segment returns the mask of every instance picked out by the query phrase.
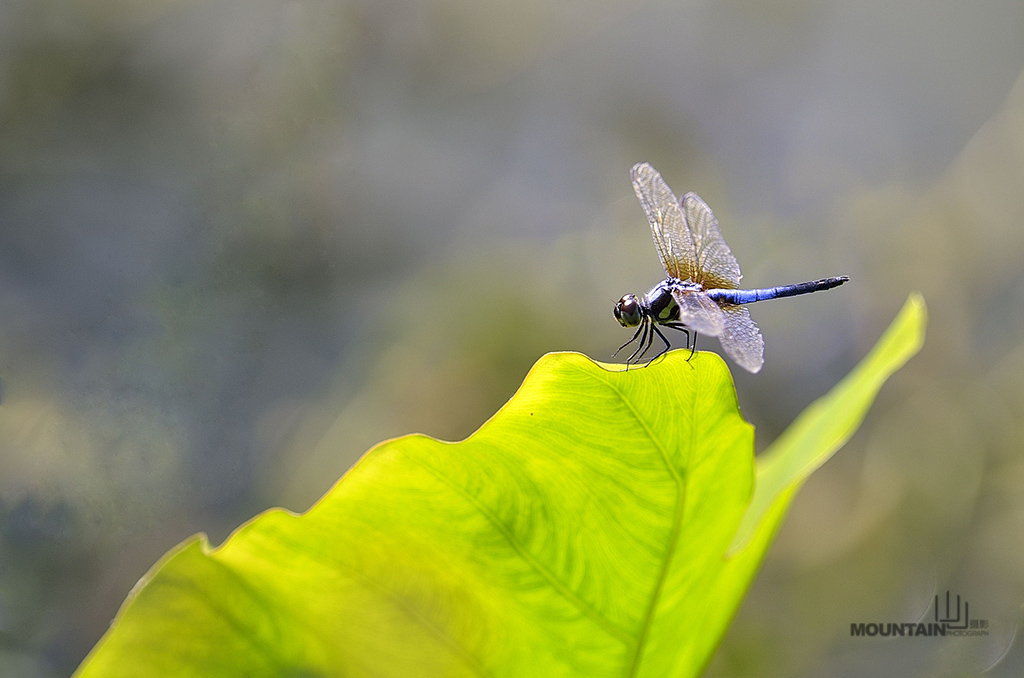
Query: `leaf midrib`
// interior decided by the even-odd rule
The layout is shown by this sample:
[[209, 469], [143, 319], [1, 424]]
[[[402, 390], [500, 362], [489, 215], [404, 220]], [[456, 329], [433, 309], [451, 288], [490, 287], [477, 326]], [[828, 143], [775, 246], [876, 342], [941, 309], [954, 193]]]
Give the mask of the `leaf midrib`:
[[[676, 484], [677, 490], [676, 504], [673, 515], [673, 522], [661, 568], [646, 611], [638, 638], [635, 642], [634, 653], [626, 674], [627, 678], [635, 676], [639, 667], [644, 646], [665, 581], [674, 556], [681, 528], [686, 490], [686, 483], [670, 460], [667, 452], [648, 424], [616, 385], [589, 372], [584, 373], [598, 379], [615, 393], [643, 429], [647, 436], [660, 453], [668, 471]], [[690, 432], [692, 449], [694, 427], [691, 422]], [[694, 412], [691, 408], [691, 420]]]

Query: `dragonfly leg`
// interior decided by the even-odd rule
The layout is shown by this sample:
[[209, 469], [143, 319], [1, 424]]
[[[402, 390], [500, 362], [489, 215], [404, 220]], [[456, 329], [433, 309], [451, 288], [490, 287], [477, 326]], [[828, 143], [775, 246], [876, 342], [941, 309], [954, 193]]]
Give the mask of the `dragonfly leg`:
[[683, 332], [686, 336], [686, 348], [690, 348], [690, 332], [689, 328], [684, 325], [680, 323], [664, 323], [663, 326], [679, 331]]
[[641, 324], [630, 339], [616, 350], [612, 355], [613, 358], [624, 348], [635, 341], [641, 333], [644, 328], [644, 323]]
[[642, 333], [637, 348], [626, 361], [627, 365], [632, 364], [637, 358], [645, 353], [650, 344], [649, 338], [650, 334], [649, 330], [651, 325], [648, 321], [647, 322], [642, 323]]
[[[650, 330], [647, 335], [647, 339], [646, 344], [638, 359], [638, 362], [643, 359], [643, 357], [651, 347], [654, 339], [654, 333], [658, 331], [656, 325], [652, 322], [650, 325]], [[651, 363], [649, 359], [643, 366], [645, 367]]]
[[[691, 360], [695, 352], [697, 339], [697, 332], [693, 330], [692, 335], [688, 328], [680, 323], [667, 323], [663, 325], [683, 332], [687, 333], [687, 346], [690, 350], [690, 355], [687, 359], [687, 361]], [[692, 345], [691, 342], [691, 337], [692, 339]]]
[[658, 328], [657, 326], [652, 325], [653, 333], [651, 334], [648, 348], [653, 341], [653, 337], [655, 333], [665, 343], [665, 348], [648, 361], [645, 366], [649, 365], [668, 351], [671, 347], [671, 345], [667, 339]]

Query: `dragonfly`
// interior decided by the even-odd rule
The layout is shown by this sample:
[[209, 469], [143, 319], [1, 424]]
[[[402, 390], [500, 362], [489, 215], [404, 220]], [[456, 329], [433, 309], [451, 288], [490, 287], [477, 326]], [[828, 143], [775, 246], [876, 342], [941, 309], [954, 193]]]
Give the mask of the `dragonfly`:
[[723, 238], [712, 210], [696, 193], [690, 192], [677, 199], [660, 174], [649, 163], [638, 163], [631, 170], [632, 183], [651, 228], [654, 241], [662, 264], [668, 277], [641, 296], [626, 294], [614, 306], [614, 316], [622, 326], [637, 328], [629, 341], [619, 347], [613, 356], [637, 341], [637, 347], [626, 361], [627, 366], [641, 362], [657, 335], [665, 347], [646, 364], [650, 364], [672, 347], [660, 328], [667, 328], [683, 332], [692, 358], [698, 334], [718, 337], [724, 352], [740, 366], [754, 374], [763, 366], [763, 338], [744, 304], [832, 289], [850, 280], [845, 275], [771, 288], [739, 289], [741, 273], [737, 262]]

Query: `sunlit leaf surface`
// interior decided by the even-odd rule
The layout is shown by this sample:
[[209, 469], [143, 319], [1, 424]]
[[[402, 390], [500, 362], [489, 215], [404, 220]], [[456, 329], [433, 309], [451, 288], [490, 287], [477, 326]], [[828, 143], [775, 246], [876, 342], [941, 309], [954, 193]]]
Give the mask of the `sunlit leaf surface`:
[[[753, 430], [740, 416], [729, 371], [718, 355], [679, 351], [647, 368], [615, 373], [575, 353], [542, 357], [512, 400], [469, 439], [455, 444], [412, 435], [375, 446], [313, 509], [300, 516], [274, 509], [250, 521], [217, 549], [198, 536], [181, 545], [159, 562], [129, 597], [110, 630], [79, 670], [79, 676], [685, 676], [699, 674], [718, 644], [796, 488], [779, 480], [762, 510], [748, 511], [754, 484]], [[797, 463], [801, 480], [851, 433], [860, 417], [833, 416], [827, 410], [811, 430], [792, 434], [810, 440]], [[868, 359], [849, 379], [876, 386], [854, 389], [865, 409], [881, 381], [912, 352], [882, 343], [879, 351], [900, 353], [898, 361]], [[757, 516], [734, 556], [726, 557], [745, 513]], [[923, 313], [914, 320], [902, 316], [907, 333], [922, 332]], [[822, 435], [833, 417], [837, 433]]]

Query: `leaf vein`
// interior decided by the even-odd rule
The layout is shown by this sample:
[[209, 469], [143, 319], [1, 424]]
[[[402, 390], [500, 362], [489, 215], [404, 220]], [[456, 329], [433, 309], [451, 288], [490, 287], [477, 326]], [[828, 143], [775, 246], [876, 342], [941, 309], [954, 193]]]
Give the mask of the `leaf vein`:
[[330, 568], [340, 567], [348, 571], [353, 580], [395, 606], [401, 613], [420, 626], [445, 645], [478, 675], [486, 677], [493, 675], [466, 646], [428, 618], [420, 614], [400, 597], [396, 596], [381, 583], [371, 578], [367, 573], [350, 563], [333, 559], [326, 559], [294, 542], [290, 542], [291, 547], [303, 550], [307, 558], [313, 559]]
[[506, 526], [483, 504], [479, 500], [428, 464], [418, 459], [414, 459], [415, 462], [458, 493], [490, 522], [505, 538], [516, 553], [551, 585], [559, 594], [593, 621], [619, 640], [630, 646], [635, 642], [629, 633], [608, 619], [575, 593], [520, 543], [510, 529]]

